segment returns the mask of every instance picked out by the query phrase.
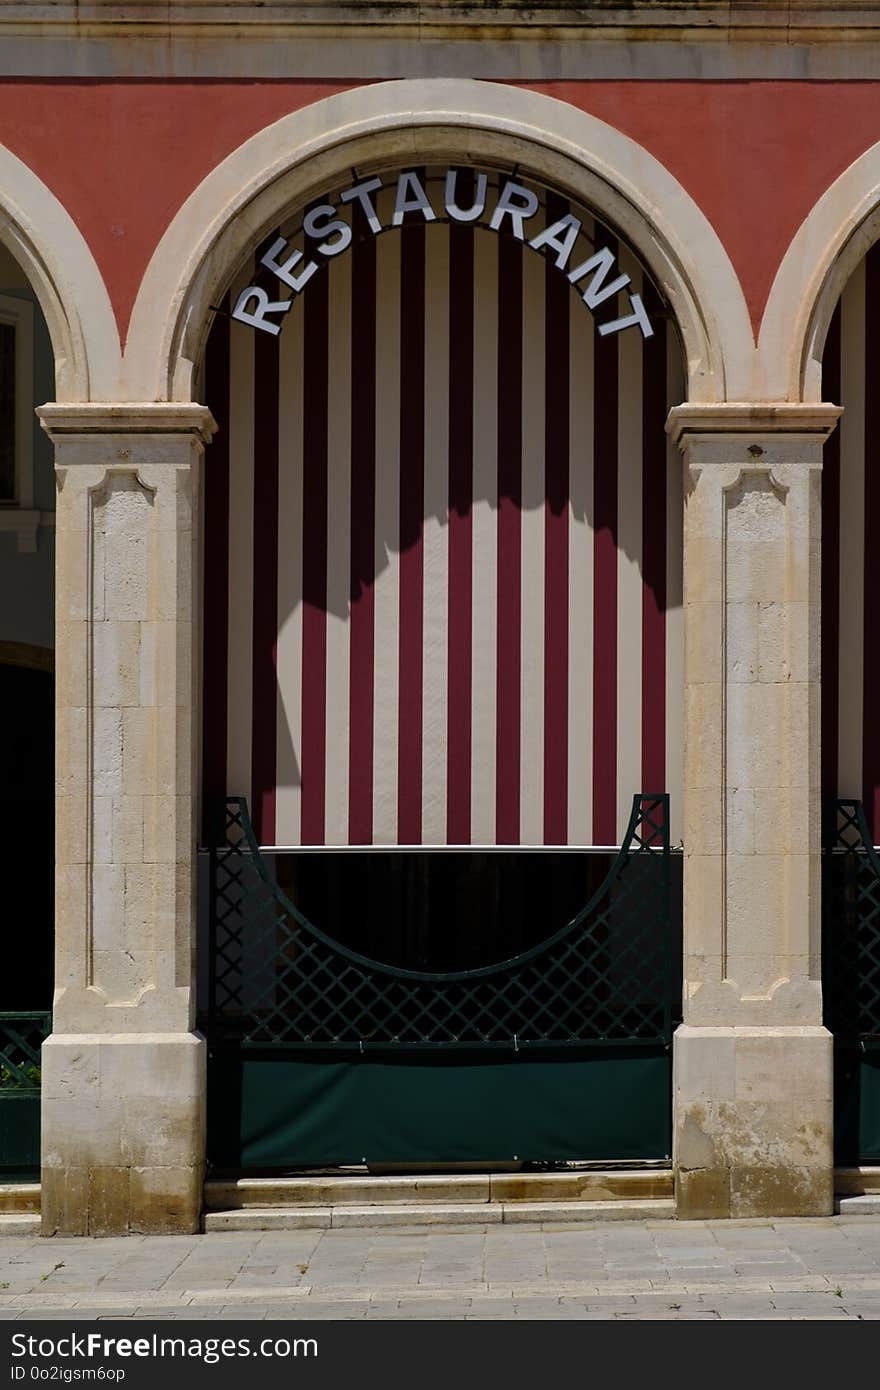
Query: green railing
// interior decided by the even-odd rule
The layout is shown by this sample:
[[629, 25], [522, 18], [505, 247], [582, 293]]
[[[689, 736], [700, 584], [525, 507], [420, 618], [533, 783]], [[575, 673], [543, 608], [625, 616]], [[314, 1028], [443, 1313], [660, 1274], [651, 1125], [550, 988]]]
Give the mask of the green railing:
[[840, 799], [827, 806], [825, 829], [823, 930], [823, 990], [825, 1023], [834, 1036], [834, 1119], [836, 1160], [841, 1163], [880, 1162], [880, 860], [872, 843], [861, 801]]
[[825, 1023], [839, 1040], [854, 1044], [880, 1039], [880, 861], [871, 841], [861, 801], [840, 799], [828, 808], [825, 828], [823, 962]]
[[28, 1180], [38, 1176], [40, 1162], [40, 1051], [42, 1043], [51, 1031], [51, 1013], [44, 1011], [21, 1011], [17, 1012], [0, 1012], [0, 1181]]
[[211, 1042], [291, 1049], [522, 1049], [590, 1044], [667, 1043], [671, 1037], [670, 866], [667, 795], [635, 796], [627, 834], [605, 881], [576, 917], [534, 948], [491, 966], [440, 974], [401, 969], [361, 955], [329, 937], [297, 909], [276, 884], [259, 851], [243, 797], [226, 801], [224, 843], [211, 853], [211, 968], [207, 1031]]

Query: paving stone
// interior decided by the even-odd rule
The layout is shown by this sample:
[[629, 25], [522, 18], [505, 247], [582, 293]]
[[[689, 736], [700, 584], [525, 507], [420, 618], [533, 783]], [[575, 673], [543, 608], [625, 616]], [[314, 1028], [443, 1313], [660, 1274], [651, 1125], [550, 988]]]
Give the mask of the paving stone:
[[68, 1309], [38, 1309], [21, 1313], [19, 1320], [28, 1321], [32, 1320], [43, 1321], [61, 1320], [66, 1321], [101, 1321], [114, 1317], [125, 1316], [130, 1311], [124, 1308], [114, 1309], [104, 1307], [98, 1308], [86, 1308]]
[[836, 1297], [834, 1293], [804, 1292], [778, 1293], [774, 1291], [771, 1296], [772, 1306], [778, 1311], [791, 1315], [815, 1316], [820, 1313], [825, 1317], [838, 1317], [846, 1314], [843, 1299]]
[[235, 1320], [238, 1312], [211, 1306], [196, 1307], [173, 1304], [166, 1306], [139, 1306], [125, 1316], [158, 1321], [190, 1319], [197, 1320], [216, 1320], [222, 1316], [225, 1321]]
[[[525, 1226], [343, 1229], [220, 1233], [184, 1237], [46, 1241], [11, 1238], [0, 1250], [0, 1318], [116, 1318], [289, 1319], [369, 1317], [484, 1317], [695, 1318], [733, 1317], [853, 1319], [880, 1315], [880, 1216], [858, 1221], [688, 1223], [677, 1228], [667, 1223], [550, 1229]], [[844, 1293], [839, 1301], [829, 1291], [829, 1283]]]
[[369, 1304], [368, 1299], [358, 1300], [324, 1302], [309, 1300], [300, 1305], [270, 1304], [265, 1305], [265, 1316], [267, 1320], [278, 1321], [293, 1321], [306, 1324], [312, 1321], [323, 1320], [355, 1320], [365, 1318]]
[[516, 1302], [515, 1307], [515, 1316], [517, 1320], [585, 1320], [588, 1316], [588, 1310], [582, 1306], [561, 1306], [557, 1305], [543, 1309], [536, 1305], [536, 1301], [529, 1300], [524, 1302]]

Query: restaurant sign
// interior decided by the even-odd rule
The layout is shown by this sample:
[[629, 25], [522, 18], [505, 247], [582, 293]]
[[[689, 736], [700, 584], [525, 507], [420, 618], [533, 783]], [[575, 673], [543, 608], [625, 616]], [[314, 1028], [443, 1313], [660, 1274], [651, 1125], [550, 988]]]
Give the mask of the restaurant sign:
[[[539, 212], [538, 194], [509, 177], [491, 195], [488, 173], [475, 172], [467, 206], [458, 204], [458, 170], [450, 168], [443, 179], [444, 201], [438, 217], [452, 222], [477, 224], [496, 232], [505, 231], [536, 252], [545, 254], [576, 289], [584, 303], [594, 313], [604, 305], [614, 316], [596, 324], [601, 337], [637, 326], [645, 339], [654, 333], [640, 295], [630, 288], [630, 276], [621, 270], [611, 249], [577, 246], [584, 235], [581, 220], [570, 211], [528, 237], [528, 225]], [[414, 170], [404, 170], [397, 176], [394, 208], [389, 225], [383, 225], [377, 212], [376, 197], [385, 186], [379, 176], [360, 181], [340, 192], [338, 203], [326, 202], [308, 209], [302, 227], [308, 250], [294, 249], [286, 238], [279, 236], [261, 257], [261, 263], [285, 287], [275, 299], [261, 285], [250, 285], [239, 294], [232, 317], [259, 330], [278, 336], [283, 319], [325, 259], [339, 255], [351, 245], [354, 235], [352, 226], [340, 213], [339, 205], [358, 205], [372, 235], [403, 226], [407, 218], [421, 218], [426, 223], [437, 222], [438, 212], [421, 176]], [[618, 314], [618, 294], [625, 293], [625, 313]]]

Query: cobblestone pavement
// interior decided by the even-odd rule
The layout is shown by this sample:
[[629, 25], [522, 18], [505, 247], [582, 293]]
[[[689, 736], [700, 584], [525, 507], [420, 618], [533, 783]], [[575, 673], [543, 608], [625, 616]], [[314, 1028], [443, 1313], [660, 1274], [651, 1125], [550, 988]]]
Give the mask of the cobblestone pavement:
[[0, 1319], [176, 1318], [301, 1320], [320, 1319], [873, 1319], [880, 1318], [880, 1216], [767, 1222], [658, 1222], [526, 1226], [448, 1227], [235, 1233], [182, 1237], [136, 1237], [99, 1240], [4, 1237], [0, 1242]]

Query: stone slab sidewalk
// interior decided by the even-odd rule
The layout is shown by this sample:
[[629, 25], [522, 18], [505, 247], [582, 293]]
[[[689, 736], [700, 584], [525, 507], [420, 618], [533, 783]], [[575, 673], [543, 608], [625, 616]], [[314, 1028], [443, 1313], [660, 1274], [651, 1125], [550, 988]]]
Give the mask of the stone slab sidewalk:
[[7, 1237], [0, 1244], [0, 1319], [202, 1318], [291, 1320], [336, 1319], [865, 1319], [880, 1318], [880, 1215], [769, 1222], [650, 1222], [577, 1225], [567, 1224], [211, 1233], [192, 1237], [136, 1237], [100, 1240]]

